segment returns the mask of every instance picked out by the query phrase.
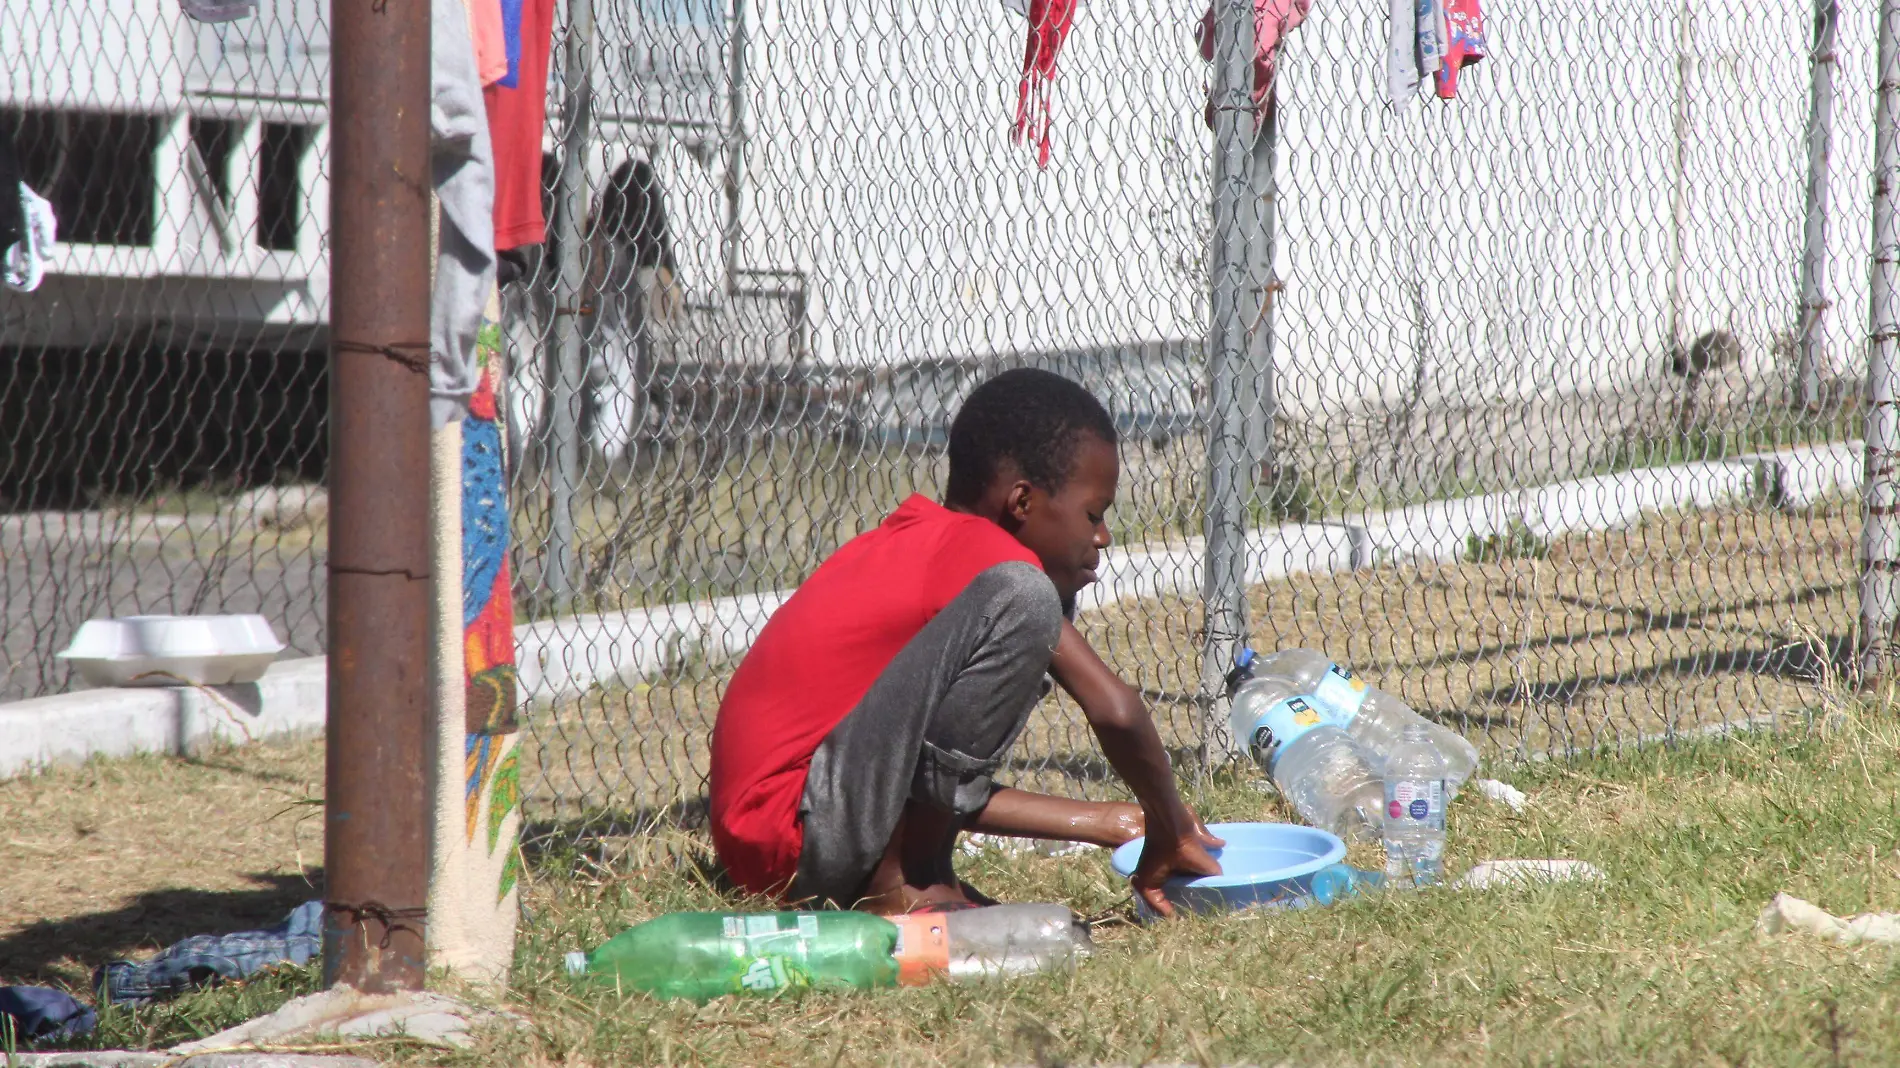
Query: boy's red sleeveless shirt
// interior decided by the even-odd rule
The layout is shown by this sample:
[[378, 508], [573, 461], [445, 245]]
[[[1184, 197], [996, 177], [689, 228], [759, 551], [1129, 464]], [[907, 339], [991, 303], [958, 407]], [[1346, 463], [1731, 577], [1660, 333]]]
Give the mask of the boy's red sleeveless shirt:
[[716, 850], [732, 877], [749, 891], [781, 893], [794, 875], [803, 843], [799, 809], [811, 757], [820, 743], [856, 705], [896, 654], [979, 573], [999, 563], [1016, 560], [1040, 566], [1035, 556], [1000, 527], [980, 517], [952, 511], [914, 494], [879, 526], [840, 547], [771, 617], [727, 687], [713, 730], [709, 811]]

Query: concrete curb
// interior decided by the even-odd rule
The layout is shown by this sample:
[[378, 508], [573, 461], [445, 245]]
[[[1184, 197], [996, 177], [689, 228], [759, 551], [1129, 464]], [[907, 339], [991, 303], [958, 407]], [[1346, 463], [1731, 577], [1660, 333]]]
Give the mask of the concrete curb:
[[[1508, 534], [1517, 524], [1539, 539], [1625, 526], [1647, 512], [1759, 500], [1792, 510], [1861, 481], [1862, 443], [1855, 441], [1610, 474], [1503, 493], [1431, 503], [1331, 522], [1283, 525], [1251, 531], [1246, 548], [1248, 581], [1257, 583], [1293, 574], [1337, 572], [1380, 565], [1460, 559], [1473, 539]], [[0, 706], [0, 779], [44, 765], [140, 752], [189, 753], [209, 740], [245, 740], [320, 732], [325, 718], [325, 660], [317, 657], [275, 663], [260, 683], [243, 686], [86, 690]], [[539, 705], [579, 695], [603, 683], [629, 685], [694, 659], [720, 664], [743, 654], [790, 591], [772, 591], [523, 624], [515, 632], [521, 698]], [[1085, 591], [1078, 607], [1090, 612], [1127, 599], [1192, 595], [1201, 585], [1202, 538], [1136, 547], [1111, 554], [1098, 584]]]
[[0, 778], [10, 777], [47, 764], [147, 752], [187, 755], [212, 741], [240, 741], [321, 733], [325, 719], [325, 659], [317, 657], [277, 662], [257, 683], [212, 687], [151, 687], [84, 690], [0, 706]]

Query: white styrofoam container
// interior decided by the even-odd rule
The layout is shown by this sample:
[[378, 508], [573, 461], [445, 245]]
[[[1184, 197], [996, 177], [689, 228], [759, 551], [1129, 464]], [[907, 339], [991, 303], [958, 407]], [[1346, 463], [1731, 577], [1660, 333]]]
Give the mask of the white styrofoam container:
[[100, 687], [137, 686], [167, 686], [185, 684], [220, 685], [257, 681], [284, 647], [266, 620], [260, 615], [151, 616], [90, 620], [80, 627], [69, 647], [56, 656], [72, 665], [89, 684]]

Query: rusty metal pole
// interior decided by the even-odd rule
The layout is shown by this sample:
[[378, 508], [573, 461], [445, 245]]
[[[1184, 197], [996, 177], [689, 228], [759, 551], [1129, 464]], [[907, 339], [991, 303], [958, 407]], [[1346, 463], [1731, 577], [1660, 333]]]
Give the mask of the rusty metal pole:
[[423, 929], [429, 858], [428, 695], [432, 577], [429, 542], [430, 6], [381, 0], [335, 0], [332, 6], [331, 219], [331, 310], [327, 748], [326, 752], [324, 982], [375, 992], [422, 987], [425, 960]]

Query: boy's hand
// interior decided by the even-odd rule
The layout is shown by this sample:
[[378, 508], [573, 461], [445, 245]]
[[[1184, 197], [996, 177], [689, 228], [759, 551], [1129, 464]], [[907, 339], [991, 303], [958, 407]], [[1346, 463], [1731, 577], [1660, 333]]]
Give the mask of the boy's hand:
[[1171, 917], [1175, 911], [1163, 894], [1162, 884], [1173, 876], [1220, 875], [1222, 868], [1209, 851], [1223, 847], [1225, 842], [1211, 834], [1198, 818], [1189, 817], [1187, 832], [1179, 834], [1149, 833], [1139, 862], [1130, 880], [1133, 890], [1154, 912], [1163, 917]]
[[1168, 755], [1140, 693], [1113, 673], [1071, 623], [1064, 621], [1050, 667], [1051, 675], [1078, 702], [1107, 759], [1141, 804], [1147, 840], [1131, 882], [1135, 891], [1157, 913], [1166, 917], [1174, 912], [1161, 893], [1161, 884], [1174, 875], [1218, 875], [1222, 868], [1208, 851], [1226, 844], [1209, 833], [1180, 797]]

